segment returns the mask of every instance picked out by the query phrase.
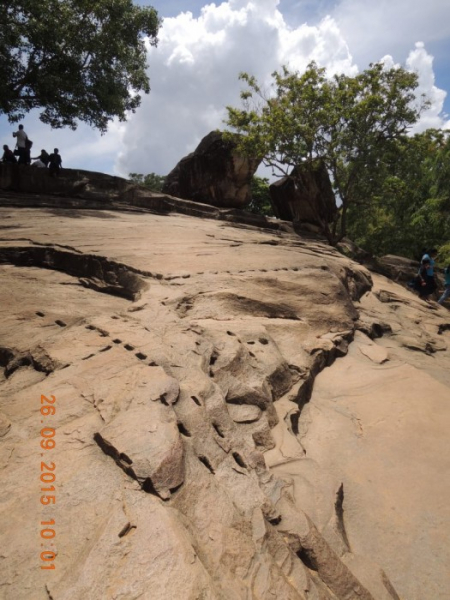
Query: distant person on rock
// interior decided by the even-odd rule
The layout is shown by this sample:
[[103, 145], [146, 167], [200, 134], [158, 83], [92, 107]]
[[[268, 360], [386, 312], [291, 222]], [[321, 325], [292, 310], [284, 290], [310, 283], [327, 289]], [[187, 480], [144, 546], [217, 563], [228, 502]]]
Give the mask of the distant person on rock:
[[428, 297], [435, 291], [436, 287], [433, 274], [430, 279], [429, 271], [432, 267], [430, 258], [423, 258], [416, 281], [415, 289], [419, 292], [419, 296], [420, 298], [428, 301]]
[[[45, 149], [42, 149], [40, 155], [36, 157], [32, 157], [32, 160], [40, 160], [44, 165], [46, 167], [48, 166], [50, 158], [50, 156], [46, 151]], [[35, 163], [32, 164], [35, 165]]]
[[3, 148], [4, 152], [1, 160], [5, 163], [17, 163], [17, 161], [16, 157], [13, 152], [7, 145], [3, 145]]
[[426, 251], [422, 257], [421, 264], [421, 269], [425, 262], [427, 264], [426, 271], [426, 287], [428, 291], [429, 289], [428, 295], [432, 294], [437, 290], [437, 286], [434, 274], [435, 259], [438, 253], [436, 249], [434, 248], [427, 252]]
[[55, 177], [53, 176], [58, 176], [60, 170], [62, 165], [62, 159], [58, 149], [56, 148], [55, 148], [53, 153], [49, 155], [49, 170], [50, 176]]
[[28, 137], [24, 129], [23, 125], [19, 125], [18, 130], [12, 134], [16, 139], [16, 145], [19, 157], [18, 162], [20, 164], [30, 164], [29, 151], [27, 147], [27, 143]]
[[439, 304], [443, 304], [445, 300], [447, 300], [450, 296], [450, 264], [445, 268], [444, 272], [445, 276], [444, 289], [444, 291], [438, 301]]

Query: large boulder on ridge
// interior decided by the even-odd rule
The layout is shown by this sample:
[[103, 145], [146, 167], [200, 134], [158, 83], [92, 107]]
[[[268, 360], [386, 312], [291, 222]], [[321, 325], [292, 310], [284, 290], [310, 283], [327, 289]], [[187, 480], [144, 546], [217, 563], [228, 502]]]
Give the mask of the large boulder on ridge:
[[251, 199], [250, 186], [252, 178], [260, 162], [259, 159], [246, 157], [238, 153], [234, 143], [225, 140], [221, 132], [213, 131], [204, 137], [194, 152], [184, 157], [168, 175], [162, 192], [184, 199], [195, 201], [220, 207], [238, 208], [243, 207], [249, 203]]
[[295, 167], [289, 176], [287, 176], [272, 184], [269, 189], [273, 208], [276, 216], [281, 219], [303, 223], [310, 223], [321, 226], [325, 223], [329, 223], [333, 220], [337, 209], [334, 195], [328, 173], [325, 166], [322, 162], [317, 161], [311, 170], [302, 165]]

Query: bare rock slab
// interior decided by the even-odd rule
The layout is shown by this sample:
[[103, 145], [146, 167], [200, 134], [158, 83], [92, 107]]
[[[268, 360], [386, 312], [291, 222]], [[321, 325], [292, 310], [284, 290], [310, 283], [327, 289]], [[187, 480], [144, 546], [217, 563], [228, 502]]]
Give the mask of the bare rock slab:
[[161, 498], [170, 498], [170, 491], [179, 487], [184, 481], [183, 458], [183, 448], [175, 417], [171, 409], [158, 403], [153, 403], [148, 406], [144, 406], [121, 413], [107, 426], [102, 431], [95, 433], [94, 438], [105, 453], [111, 456], [124, 471], [139, 482], [143, 489], [149, 492], [156, 492]]

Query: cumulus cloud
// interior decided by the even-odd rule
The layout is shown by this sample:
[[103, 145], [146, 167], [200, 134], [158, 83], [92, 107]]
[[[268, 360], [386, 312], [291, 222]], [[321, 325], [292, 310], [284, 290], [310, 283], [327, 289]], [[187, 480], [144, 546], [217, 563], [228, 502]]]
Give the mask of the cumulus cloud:
[[[104, 137], [84, 124], [75, 132], [67, 130], [51, 130], [37, 120], [37, 110], [27, 116], [24, 127], [35, 142], [34, 149], [60, 147], [65, 166], [97, 170], [126, 176], [131, 172], [167, 174], [183, 156], [193, 151], [203, 137], [212, 130], [224, 127], [223, 120], [226, 116], [226, 105], [240, 106], [238, 73], [246, 70], [268, 86], [271, 80], [270, 74], [284, 64], [301, 72], [312, 59], [330, 73], [342, 72], [353, 75], [385, 56], [383, 60], [400, 63], [419, 74], [420, 90], [431, 100], [432, 108], [423, 115], [419, 128], [449, 126], [442, 113], [446, 92], [435, 85], [433, 58], [427, 50], [429, 43], [450, 37], [450, 20], [448, 0], [428, 0], [426, 8], [416, 0], [380, 0], [371, 4], [357, 0], [341, 0], [336, 3], [324, 0], [229, 0], [217, 5], [213, 3], [204, 5], [195, 18], [189, 10], [163, 21], [158, 48], [148, 46], [148, 56], [151, 94], [143, 97], [141, 106], [127, 123], [113, 122]], [[3, 116], [0, 120], [0, 134], [6, 143], [11, 143], [11, 128]], [[305, 24], [300, 17], [305, 14], [312, 15], [314, 9], [316, 18]], [[427, 45], [414, 43], [423, 39]]]
[[433, 69], [433, 58], [426, 50], [422, 42], [417, 42], [414, 50], [410, 52], [406, 61], [406, 69], [418, 73], [418, 81], [417, 96], [422, 94], [430, 101], [430, 107], [422, 116], [419, 122], [413, 132], [421, 132], [428, 128], [450, 128], [450, 121], [445, 119], [443, 115], [444, 102], [447, 95], [445, 91], [435, 86], [435, 77]]
[[241, 84], [238, 79], [239, 72], [246, 71], [256, 76], [260, 82], [269, 83], [271, 73], [285, 63], [292, 69], [303, 70], [312, 59], [332, 72], [356, 73], [348, 47], [333, 19], [327, 17], [314, 27], [304, 24], [296, 28], [291, 28], [278, 10], [279, 0], [231, 0], [217, 6], [213, 4], [204, 6], [198, 19], [188, 12], [164, 20], [158, 48], [149, 48], [149, 59], [152, 90], [150, 96], [145, 98], [138, 113], [132, 117], [127, 125], [123, 139], [123, 149], [117, 161], [117, 170], [123, 174], [134, 172], [167, 174], [183, 156], [195, 149], [201, 138], [214, 129], [222, 128], [226, 105], [240, 105], [239, 95]]
[[[416, 24], [413, 7], [405, 0], [395, 2], [384, 0], [363, 10], [357, 0], [342, 0], [332, 15], [325, 16], [314, 25], [302, 24], [293, 28], [279, 10], [280, 0], [230, 0], [219, 5], [210, 4], [203, 7], [197, 19], [189, 11], [163, 21], [158, 48], [148, 48], [152, 90], [150, 96], [144, 98], [141, 108], [129, 121], [123, 131], [121, 151], [116, 162], [116, 171], [124, 175], [132, 171], [144, 173], [152, 172], [167, 174], [183, 156], [193, 151], [203, 136], [215, 129], [224, 127], [223, 120], [226, 116], [225, 105], [240, 105], [238, 75], [240, 71], [246, 71], [256, 76], [258, 81], [269, 84], [272, 72], [284, 64], [301, 72], [313, 59], [330, 73], [356, 74], [359, 69], [352, 56], [350, 38], [361, 53], [361, 39], [372, 38], [385, 29], [387, 13], [393, 20], [390, 27], [397, 28], [400, 17], [398, 6], [404, 4], [403, 18]], [[419, 73], [420, 93], [425, 93], [433, 105], [424, 116], [418, 129], [443, 126], [442, 111], [446, 93], [435, 86], [432, 59], [423, 44], [418, 43], [408, 56], [405, 66]], [[375, 63], [383, 54], [381, 42], [379, 53], [370, 58]], [[356, 36], [348, 34], [349, 24], [359, 32]], [[440, 0], [429, 0], [439, 7], [444, 7]]]
[[355, 56], [360, 68], [364, 68], [371, 62], [376, 62], [383, 54], [388, 54], [403, 62], [406, 58], [415, 42], [422, 40], [428, 44], [437, 44], [450, 38], [450, 6], [448, 0], [429, 0], [425, 3], [421, 0], [377, 0], [377, 2], [361, 2], [361, 0], [341, 0], [335, 4], [331, 13]]

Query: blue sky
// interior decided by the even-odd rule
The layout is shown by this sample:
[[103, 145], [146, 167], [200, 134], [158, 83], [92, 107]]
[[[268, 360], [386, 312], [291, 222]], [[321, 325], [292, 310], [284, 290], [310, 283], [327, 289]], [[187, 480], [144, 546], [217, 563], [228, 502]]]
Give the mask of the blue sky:
[[[140, 108], [124, 125], [113, 122], [104, 136], [81, 123], [76, 132], [69, 130], [53, 130], [39, 122], [37, 110], [27, 115], [23, 123], [36, 151], [58, 147], [63, 157], [63, 166], [93, 170], [124, 176], [131, 172], [166, 174], [212, 130], [222, 127], [226, 104], [238, 105], [240, 86], [238, 72], [245, 70], [257, 76], [260, 81], [268, 81], [271, 72], [286, 63], [300, 71], [312, 58], [329, 71], [353, 74], [382, 59], [419, 72], [421, 90], [431, 98], [432, 108], [423, 119], [420, 128], [450, 126], [447, 114], [450, 110], [450, 72], [448, 65], [450, 54], [450, 1], [446, 0], [380, 0], [374, 2], [359, 0], [230, 0], [213, 4], [198, 0], [138, 0], [139, 5], [153, 5], [164, 19], [158, 47], [149, 49], [148, 59], [151, 93], [144, 98]], [[13, 145], [12, 132], [14, 128], [3, 115], [0, 119], [0, 143]]]

